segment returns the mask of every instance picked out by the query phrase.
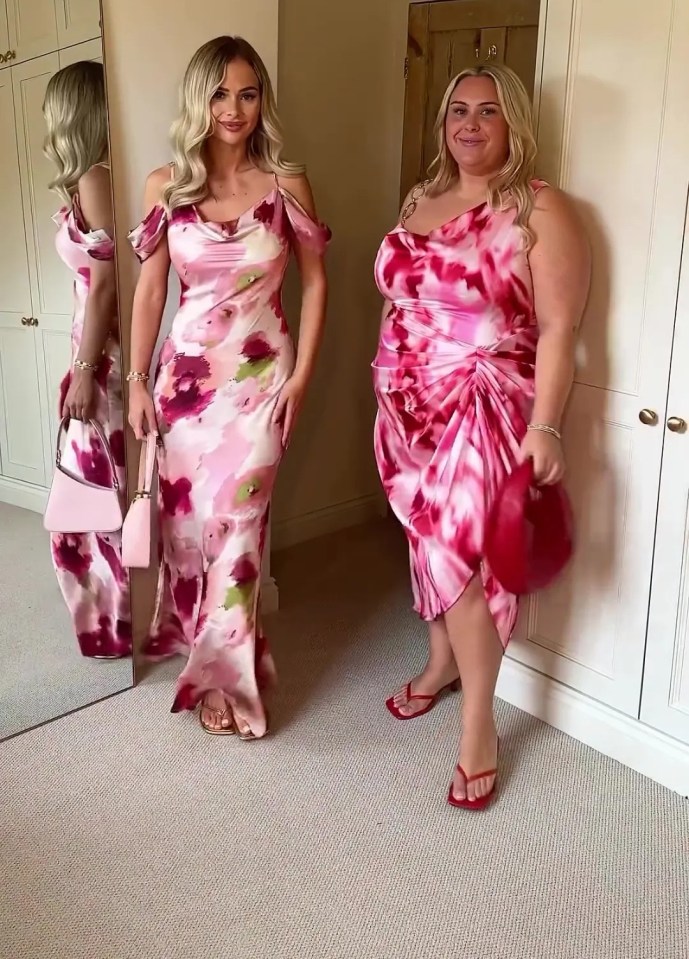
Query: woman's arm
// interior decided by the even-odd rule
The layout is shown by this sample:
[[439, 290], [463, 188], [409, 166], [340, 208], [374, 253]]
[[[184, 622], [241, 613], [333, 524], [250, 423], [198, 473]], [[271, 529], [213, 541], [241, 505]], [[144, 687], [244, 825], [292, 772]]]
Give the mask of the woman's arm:
[[[82, 336], [76, 359], [92, 365], [97, 365], [103, 353], [108, 337], [113, 329], [117, 314], [117, 296], [115, 263], [113, 259], [91, 259], [89, 265], [89, 280]], [[94, 166], [80, 178], [78, 185], [79, 204], [86, 229], [92, 232], [102, 230], [112, 239], [114, 231], [110, 173], [104, 166]]]
[[[163, 315], [167, 297], [170, 260], [167, 238], [163, 237], [155, 250], [142, 264], [133, 300], [130, 357], [130, 369], [141, 374], [148, 374]], [[170, 167], [164, 167], [153, 172], [147, 179], [144, 197], [144, 211], [146, 215], [160, 201], [162, 190], [170, 175]]]
[[[544, 188], [538, 194], [530, 225], [537, 238], [528, 256], [533, 279], [535, 311], [539, 329], [539, 338], [536, 355], [535, 396], [531, 422], [535, 425], [544, 425], [559, 431], [566, 404], [573, 382], [577, 333], [588, 296], [590, 281], [590, 250], [587, 238], [575, 210], [566, 196], [551, 188]], [[553, 434], [534, 430], [528, 432], [522, 448], [523, 453], [533, 459], [536, 478], [543, 483], [555, 483], [563, 476], [564, 464], [560, 443]]]
[[[88, 286], [81, 339], [59, 415], [87, 421], [98, 414], [97, 392], [94, 375], [103, 354], [107, 340], [116, 323], [117, 309], [116, 272], [113, 256], [109, 259], [90, 258]], [[109, 172], [105, 167], [95, 166], [81, 177], [78, 184], [78, 196], [84, 228], [90, 232], [103, 231], [112, 239], [113, 233], [113, 215]]]
[[[409, 191], [404, 200], [400, 209], [398, 219], [398, 224], [402, 222], [402, 218], [410, 203], [415, 190], [418, 188], [419, 184], [417, 184]], [[381, 318], [381, 324], [382, 326], [393, 306], [393, 302], [385, 298], [384, 297]]]
[[[296, 362], [292, 376], [283, 389], [275, 414], [275, 420], [283, 423], [283, 444], [287, 443], [306, 388], [312, 376], [324, 328], [327, 303], [327, 280], [323, 254], [298, 241], [295, 245], [295, 254], [301, 279], [302, 299]], [[295, 198], [314, 221], [318, 222], [315, 204], [309, 182], [305, 176], [280, 179], [280, 184]]]
[[[324, 326], [327, 302], [327, 281], [323, 254], [315, 251], [301, 243], [295, 243], [295, 254], [301, 279], [302, 298], [297, 356], [293, 377], [308, 383], [312, 375], [316, 357], [321, 340]], [[281, 178], [281, 183], [300, 204], [314, 221], [318, 222], [314, 198], [306, 175], [287, 179]]]
[[[167, 295], [170, 260], [167, 238], [163, 236], [156, 249], [143, 261], [134, 296], [132, 316], [130, 357], [130, 371], [148, 377], [149, 370], [164, 311]], [[158, 432], [154, 406], [145, 380], [134, 379], [129, 382], [128, 420], [138, 441], [148, 432]], [[163, 188], [170, 175], [169, 166], [153, 172], [148, 178], [145, 189], [144, 205], [146, 216], [159, 201]]]

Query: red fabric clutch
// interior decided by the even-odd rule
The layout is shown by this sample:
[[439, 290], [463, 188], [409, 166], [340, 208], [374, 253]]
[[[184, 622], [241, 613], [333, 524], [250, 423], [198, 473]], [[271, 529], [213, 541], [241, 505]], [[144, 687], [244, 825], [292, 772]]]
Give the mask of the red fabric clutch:
[[533, 463], [527, 459], [511, 473], [500, 490], [488, 518], [485, 539], [485, 558], [495, 578], [508, 592], [518, 595], [528, 594], [546, 587], [564, 570], [573, 553], [573, 517], [570, 501], [562, 484], [539, 486], [534, 484]]

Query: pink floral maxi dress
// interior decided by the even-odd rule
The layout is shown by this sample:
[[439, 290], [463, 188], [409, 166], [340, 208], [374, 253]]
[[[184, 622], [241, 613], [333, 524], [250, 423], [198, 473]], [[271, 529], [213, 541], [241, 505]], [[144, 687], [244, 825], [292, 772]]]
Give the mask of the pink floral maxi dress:
[[326, 227], [313, 221], [290, 194], [276, 186], [270, 194], [236, 220], [223, 224], [205, 221], [195, 206], [175, 209], [169, 217], [161, 206], [155, 206], [130, 236], [134, 250], [143, 262], [166, 236], [171, 260], [182, 284], [181, 302], [162, 350], [154, 387], [154, 400], [162, 444], [159, 456], [159, 501], [162, 556], [155, 615], [144, 650], [153, 659], [182, 653], [189, 659], [179, 679], [172, 711], [193, 710], [206, 692], [220, 689], [257, 737], [267, 730], [261, 693], [274, 679], [273, 661], [257, 622], [262, 553], [271, 494], [283, 450], [280, 425], [271, 422], [279, 394], [294, 369], [294, 349], [282, 308], [281, 290], [292, 244], [299, 243], [324, 252], [330, 234]]
[[[84, 656], [98, 658], [115, 658], [131, 654], [131, 626], [129, 577], [121, 562], [121, 534], [117, 533], [51, 534], [52, 556], [59, 584], [72, 618], [79, 646]], [[63, 208], [54, 218], [57, 224], [56, 247], [58, 254], [74, 274], [74, 311], [71, 340], [72, 358], [76, 357], [80, 345], [86, 310], [92, 263], [96, 259], [114, 261], [114, 242], [104, 230], [90, 231], [86, 229], [76, 196], [71, 208]], [[118, 321], [114, 315], [102, 359], [95, 377], [96, 395], [95, 418], [102, 427], [111, 449], [121, 490], [125, 489], [125, 462], [123, 420], [123, 398]], [[108, 458], [95, 432], [77, 420], [69, 423], [63, 456], [63, 464], [91, 482], [104, 486], [110, 485], [112, 477]], [[61, 382], [58, 417], [71, 382], [71, 367]]]
[[378, 409], [374, 439], [377, 464], [387, 497], [408, 538], [415, 610], [428, 622], [440, 617], [457, 602], [474, 575], [480, 573], [487, 601], [503, 647], [508, 643], [517, 616], [517, 598], [499, 586], [483, 558], [484, 527], [497, 490], [516, 463], [533, 402], [537, 331], [531, 276], [522, 233], [514, 223], [515, 209], [494, 212], [486, 202], [425, 235], [415, 234], [400, 224], [384, 238], [376, 263], [376, 285], [392, 306], [383, 321], [373, 370]]

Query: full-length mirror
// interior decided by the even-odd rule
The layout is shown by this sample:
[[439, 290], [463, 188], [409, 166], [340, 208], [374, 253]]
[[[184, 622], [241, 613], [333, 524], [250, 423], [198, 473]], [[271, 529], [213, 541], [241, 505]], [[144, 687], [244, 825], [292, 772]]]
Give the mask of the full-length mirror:
[[128, 576], [121, 563], [120, 533], [76, 514], [47, 524], [44, 514], [58, 459], [64, 476], [74, 483], [74, 499], [85, 514], [91, 492], [100, 488], [123, 500], [125, 477], [122, 390], [108, 132], [99, 0], [84, 0], [76, 7], [55, 3], [7, 5], [10, 44], [0, 57], [0, 122], [2, 126], [0, 228], [0, 589], [3, 598], [0, 625], [0, 738], [8, 737], [131, 686], [131, 628]]

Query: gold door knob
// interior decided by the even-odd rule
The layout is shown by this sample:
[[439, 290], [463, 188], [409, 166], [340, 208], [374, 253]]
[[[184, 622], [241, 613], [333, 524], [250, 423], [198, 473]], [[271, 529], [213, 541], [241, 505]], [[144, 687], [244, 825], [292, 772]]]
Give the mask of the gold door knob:
[[687, 425], [686, 421], [679, 417], [670, 417], [667, 421], [666, 425], [669, 430], [675, 433], [681, 433], [685, 432]]
[[6, 63], [7, 62], [8, 62], [15, 59], [16, 57], [16, 51], [10, 50], [5, 53], [4, 59]]
[[22, 317], [21, 320], [21, 324], [26, 327], [28, 327], [32, 325], [32, 318], [28, 317]]
[[0, 54], [0, 64], [4, 63], [5, 61], [5, 56], [4, 54]]
[[32, 316], [30, 325], [34, 327], [38, 327], [39, 323], [38, 319]]
[[644, 408], [639, 413], [639, 419], [641, 423], [648, 426], [652, 426], [656, 425], [658, 421], [658, 417], [656, 412], [648, 408]]

